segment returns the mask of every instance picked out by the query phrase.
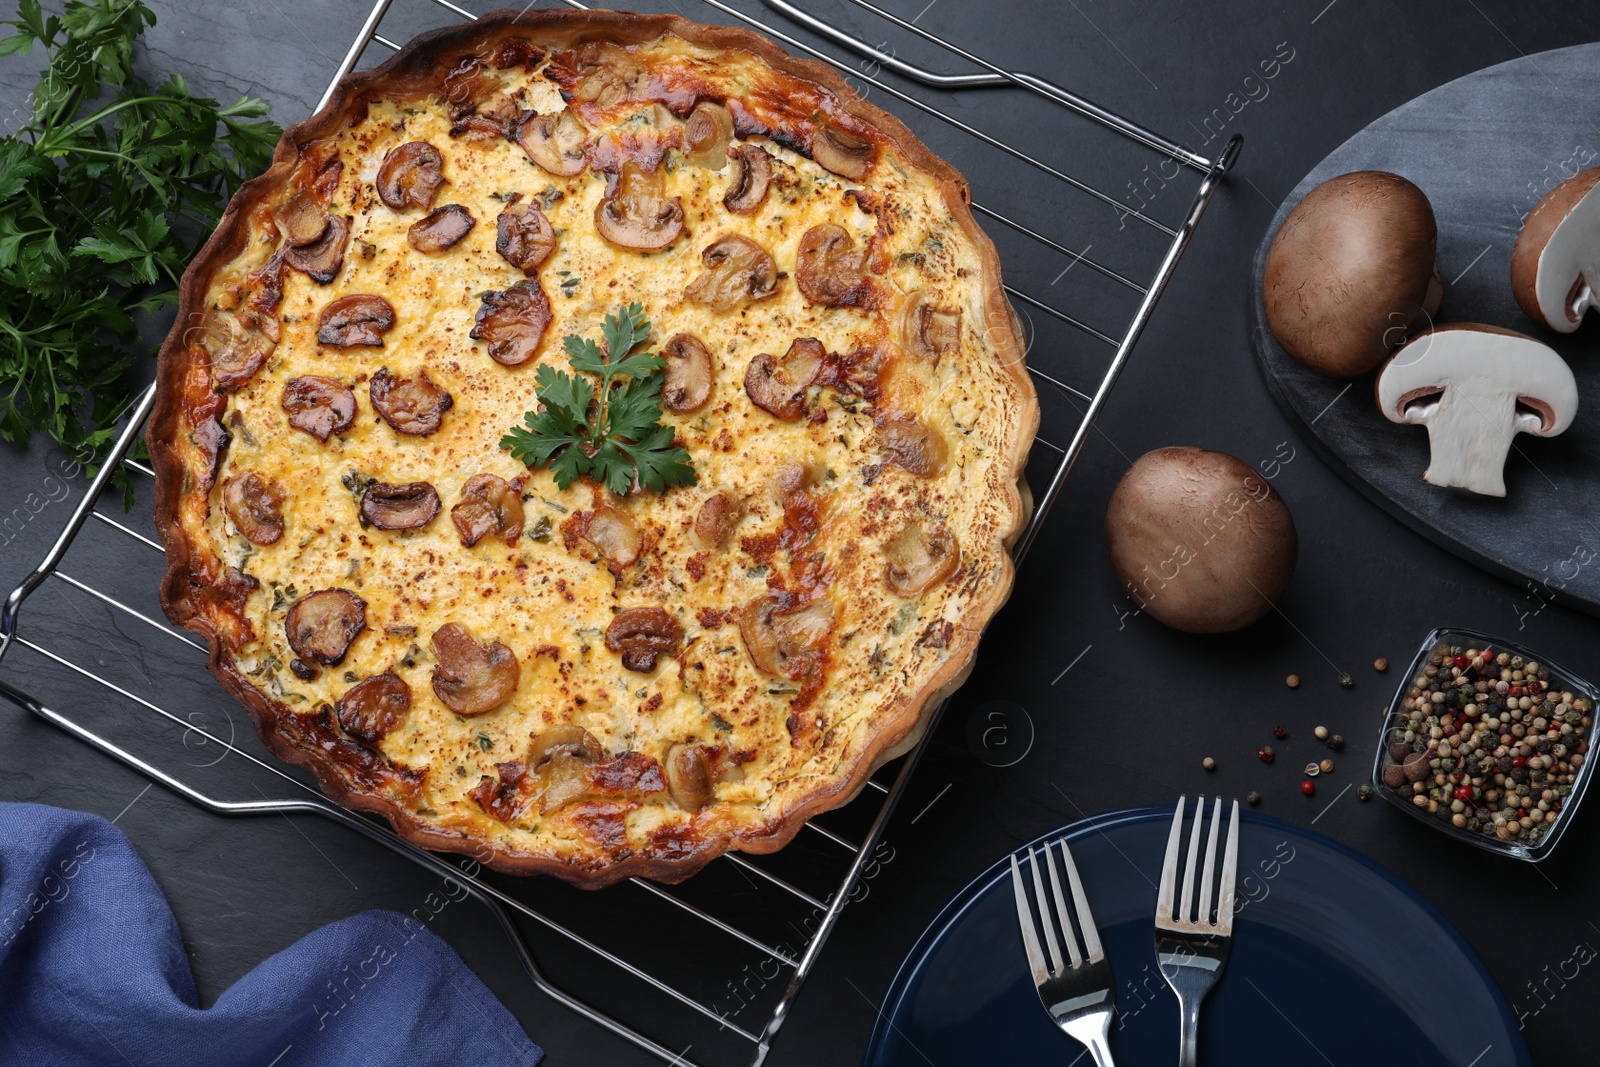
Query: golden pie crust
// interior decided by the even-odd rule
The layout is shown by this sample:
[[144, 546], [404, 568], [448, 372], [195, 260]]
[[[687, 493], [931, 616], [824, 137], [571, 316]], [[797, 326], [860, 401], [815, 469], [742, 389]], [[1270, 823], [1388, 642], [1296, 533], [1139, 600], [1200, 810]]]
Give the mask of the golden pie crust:
[[[347, 76], [322, 112], [285, 132], [270, 169], [241, 189], [183, 280], [178, 320], [163, 349], [148, 443], [157, 475], [156, 520], [169, 557], [160, 597], [171, 619], [208, 639], [211, 671], [247, 708], [272, 752], [312, 771], [329, 797], [387, 818], [405, 839], [516, 873], [547, 873], [591, 887], [633, 876], [678, 881], [726, 850], [776, 851], [812, 816], [851, 799], [875, 768], [916, 741], [930, 711], [967, 673], [982, 630], [1012, 588], [1010, 548], [1027, 518], [1019, 482], [1039, 412], [994, 248], [972, 219], [966, 182], [897, 120], [861, 99], [828, 67], [792, 57], [749, 31], [615, 12], [506, 11], [420, 36], [380, 68]], [[696, 466], [697, 485], [616, 495], [586, 480], [560, 490], [547, 469], [528, 470], [499, 441], [534, 405], [537, 367], [569, 370], [563, 336], [600, 340], [602, 316], [637, 301], [654, 327], [647, 351], [664, 352], [688, 334], [710, 355], [710, 375], [678, 390], [663, 417]], [[772, 260], [728, 279], [714, 269], [752, 242]], [[510, 330], [483, 329], [482, 319], [511, 302]]]

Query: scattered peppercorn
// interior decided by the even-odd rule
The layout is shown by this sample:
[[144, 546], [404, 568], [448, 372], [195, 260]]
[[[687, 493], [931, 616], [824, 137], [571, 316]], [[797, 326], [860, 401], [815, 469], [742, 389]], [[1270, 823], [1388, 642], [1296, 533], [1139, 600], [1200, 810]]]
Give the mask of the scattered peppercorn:
[[1319, 765], [1314, 762], [1306, 764], [1302, 772], [1309, 777], [1314, 777], [1321, 773]]
[[1298, 675], [1294, 674], [1289, 674], [1286, 679], [1286, 685], [1292, 689], [1298, 688], [1300, 684], [1300, 679]]
[[1468, 833], [1522, 846], [1537, 844], [1549, 832], [1569, 802], [1589, 750], [1594, 708], [1589, 698], [1566, 687], [1545, 666], [1516, 654], [1440, 643], [1428, 654], [1399, 705], [1389, 715], [1384, 736], [1383, 784], [1414, 805]]
[[1318, 725], [1314, 730], [1315, 737], [1319, 740], [1327, 740], [1330, 735], [1328, 729], [1324, 726]]
[[1274, 728], [1273, 733], [1275, 738], [1280, 739], [1284, 739], [1288, 737], [1288, 732], [1286, 728], [1283, 724], [1277, 724]]
[[1331, 773], [1334, 771], [1335, 767], [1334, 761], [1330, 759], [1323, 759], [1320, 764], [1320, 769], [1322, 773]]
[[1374, 669], [1379, 672], [1383, 672], [1387, 670], [1389, 665], [1388, 660], [1385, 658], [1380, 657], [1375, 660], [1373, 664]]
[[1329, 747], [1336, 751], [1341, 751], [1344, 747], [1344, 740], [1341, 735], [1335, 734], [1328, 741]]
[[1264, 762], [1269, 764], [1273, 762], [1274, 756], [1274, 752], [1271, 746], [1264, 745], [1257, 749], [1257, 757]]
[[1362, 783], [1358, 789], [1357, 795], [1359, 800], [1364, 802], [1368, 800], [1372, 797], [1374, 790], [1370, 784]]
[[1338, 682], [1341, 687], [1349, 688], [1354, 686], [1354, 677], [1348, 672], [1341, 672], [1338, 679]]
[[1208, 756], [1203, 759], [1202, 764], [1204, 769], [1208, 771], [1214, 771], [1216, 764], [1214, 758]]
[[1250, 791], [1247, 796], [1247, 803], [1251, 806], [1258, 806], [1260, 802], [1261, 798], [1259, 793], [1255, 791]]
[[1309, 797], [1315, 794], [1315, 785], [1311, 780], [1307, 780], [1301, 783], [1301, 790], [1304, 795]]

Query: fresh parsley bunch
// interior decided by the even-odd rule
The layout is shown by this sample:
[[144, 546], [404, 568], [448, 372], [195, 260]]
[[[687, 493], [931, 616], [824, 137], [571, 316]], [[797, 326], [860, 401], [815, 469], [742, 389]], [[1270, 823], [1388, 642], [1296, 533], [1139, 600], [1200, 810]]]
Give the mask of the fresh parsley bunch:
[[44, 17], [38, 0], [20, 0], [16, 19], [0, 21], [17, 32], [0, 40], [0, 56], [27, 53], [40, 43], [49, 57], [27, 107], [12, 113], [0, 137], [0, 438], [25, 445], [33, 432], [44, 432], [86, 463], [109, 442], [128, 398], [126, 377], [138, 333], [137, 313], [151, 314], [176, 303], [180, 275], [240, 183], [267, 165], [281, 131], [265, 117], [269, 105], [246, 97], [228, 107], [192, 95], [176, 75], [153, 89], [140, 84], [131, 67], [135, 41], [156, 15], [139, 0], [70, 0], [61, 15]]
[[[649, 337], [651, 326], [637, 302], [605, 316], [603, 326], [604, 350], [589, 339], [567, 334], [563, 345], [577, 377], [543, 363], [536, 369], [536, 396], [542, 408], [524, 414], [525, 427], [514, 427], [502, 440], [500, 445], [531, 468], [548, 466], [559, 488], [566, 489], [582, 475], [590, 475], [621, 496], [637, 483], [658, 493], [672, 485], [694, 485], [697, 477], [685, 449], [673, 445], [673, 427], [661, 424], [664, 360], [657, 354], [629, 352]], [[598, 388], [583, 374], [597, 377]]]

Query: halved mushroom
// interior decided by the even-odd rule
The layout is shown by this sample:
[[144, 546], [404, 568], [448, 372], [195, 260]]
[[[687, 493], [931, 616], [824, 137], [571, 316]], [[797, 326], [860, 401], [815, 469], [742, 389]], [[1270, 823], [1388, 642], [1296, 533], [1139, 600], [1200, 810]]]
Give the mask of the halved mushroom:
[[849, 132], [829, 124], [819, 122], [814, 129], [811, 148], [812, 159], [819, 165], [832, 172], [855, 181], [863, 180], [871, 170], [876, 160], [876, 150], [871, 140], [864, 136]]
[[523, 118], [516, 128], [515, 139], [531, 161], [553, 175], [568, 177], [582, 173], [587, 163], [588, 130], [582, 120], [568, 109], [554, 115], [530, 114]]
[[725, 106], [711, 101], [703, 101], [697, 104], [686, 120], [684, 131], [684, 161], [692, 166], [712, 170], [721, 170], [727, 161], [727, 148], [734, 135], [734, 122], [731, 114]]
[[415, 529], [425, 526], [438, 514], [442, 505], [436, 490], [427, 481], [395, 484], [375, 481], [369, 484], [363, 493], [360, 502], [360, 516], [362, 521], [383, 530], [392, 531]]
[[520, 486], [492, 474], [475, 475], [466, 482], [461, 491], [461, 501], [451, 508], [451, 517], [464, 546], [470, 547], [492, 532], [508, 545], [514, 545], [523, 532], [525, 515]]
[[915, 416], [903, 415], [884, 419], [876, 428], [879, 442], [887, 456], [887, 460], [920, 477], [930, 477], [942, 471], [948, 455], [948, 448], [942, 436]]
[[904, 349], [916, 358], [936, 365], [944, 356], [953, 356], [959, 352], [961, 312], [959, 308], [939, 307], [934, 295], [924, 290], [917, 290], [907, 301], [901, 322], [901, 342]]
[[830, 599], [824, 595], [804, 606], [798, 606], [789, 594], [770, 592], [753, 600], [740, 609], [738, 620], [742, 639], [754, 664], [768, 675], [798, 680], [815, 673], [821, 666], [822, 646], [833, 624], [834, 609]]
[[382, 347], [384, 334], [396, 324], [394, 308], [382, 297], [369, 294], [355, 294], [339, 298], [326, 305], [319, 316], [317, 338], [320, 344], [341, 347], [367, 346]]
[[517, 658], [510, 648], [496, 640], [482, 645], [462, 626], [451, 621], [434, 632], [430, 644], [438, 663], [432, 674], [431, 686], [439, 700], [460, 716], [475, 716], [491, 711], [504, 703], [514, 694], [520, 678], [520, 668]]
[[290, 380], [284, 385], [280, 405], [287, 414], [290, 425], [325, 442], [330, 435], [345, 433], [353, 424], [357, 408], [354, 396], [350, 389], [334, 379], [320, 376], [302, 376]]
[[568, 723], [551, 727], [534, 735], [526, 763], [529, 771], [536, 772], [550, 760], [562, 757], [577, 757], [588, 763], [596, 762], [604, 756], [604, 750], [600, 743], [591, 733], [575, 724]]
[[306, 274], [319, 284], [331, 283], [342, 268], [350, 230], [350, 220], [343, 216], [330, 216], [327, 227], [317, 240], [303, 247], [289, 248], [284, 252], [284, 260], [289, 266]]
[[274, 211], [273, 218], [287, 245], [292, 248], [304, 247], [317, 241], [324, 233], [329, 223], [328, 217], [314, 194], [310, 190], [300, 189]]
[[704, 745], [675, 743], [667, 750], [663, 764], [669, 792], [675, 804], [684, 811], [699, 811], [714, 800], [712, 768]]
[[384, 366], [372, 377], [369, 387], [369, 395], [372, 406], [396, 432], [413, 436], [427, 436], [439, 430], [444, 414], [453, 407], [453, 399], [449, 393], [431, 381], [425, 368], [415, 378], [398, 378]]
[[1554, 187], [1534, 206], [1524, 222], [1511, 257], [1511, 281], [1514, 295], [1528, 316], [1563, 334], [1576, 331], [1586, 311], [1596, 306], [1594, 286], [1600, 279], [1600, 196], [1593, 192], [1600, 180], [1600, 166], [1584, 170]]
[[1429, 430], [1430, 464], [1422, 478], [1431, 485], [1465, 488], [1478, 494], [1505, 497], [1503, 470], [1514, 436], [1520, 432], [1548, 438], [1562, 433], [1572, 422], [1578, 408], [1578, 393], [1571, 369], [1553, 349], [1528, 336], [1495, 327], [1471, 324], [1450, 324], [1421, 335], [1397, 352], [1378, 375], [1376, 390], [1381, 411], [1391, 422], [1425, 425]]
[[556, 810], [588, 792], [588, 772], [591, 766], [603, 758], [605, 750], [592, 734], [575, 724], [568, 723], [551, 727], [534, 735], [527, 761], [528, 770], [539, 778], [541, 810], [546, 813]]
[[856, 248], [853, 239], [847, 230], [835, 223], [826, 223], [808, 229], [801, 239], [797, 254], [796, 282], [803, 295], [812, 303], [828, 307], [856, 307], [869, 310], [878, 305], [878, 290], [865, 275], [867, 247]]
[[288, 249], [286, 245], [269, 257], [267, 261], [246, 274], [246, 283], [250, 290], [245, 306], [238, 314], [242, 325], [249, 329], [255, 329], [275, 343], [281, 339], [281, 322], [277, 313], [283, 297]]
[[282, 507], [286, 497], [282, 487], [252, 470], [229, 477], [224, 483], [223, 496], [225, 510], [242, 536], [258, 546], [274, 545], [282, 536], [285, 528]]
[[509, 205], [497, 217], [496, 250], [508, 263], [530, 275], [551, 255], [556, 245], [556, 238], [552, 227], [535, 200], [529, 200], [523, 203]]
[[336, 706], [336, 716], [345, 733], [367, 744], [376, 744], [406, 717], [411, 705], [411, 689], [399, 675], [386, 671], [356, 684], [341, 697]]
[[354, 640], [366, 627], [366, 604], [359, 596], [345, 589], [334, 588], [313, 592], [299, 599], [288, 611], [285, 620], [285, 632], [289, 645], [300, 659], [312, 661], [331, 667], [341, 663]]
[[1263, 272], [1263, 304], [1270, 331], [1290, 356], [1313, 371], [1337, 378], [1354, 377], [1376, 367], [1420, 325], [1425, 327], [1437, 309], [1444, 289], [1435, 269], [1437, 228], [1431, 205], [1420, 189], [1397, 174], [1364, 170], [1330, 179], [1309, 192], [1285, 219], [1268, 252]]
[[729, 155], [735, 162], [733, 179], [723, 199], [724, 207], [731, 212], [742, 215], [751, 215], [762, 205], [769, 191], [772, 173], [772, 156], [759, 145], [743, 144], [729, 150]]
[[693, 412], [703, 406], [710, 397], [715, 377], [710, 353], [699, 339], [689, 333], [680, 333], [673, 336], [663, 347], [661, 355], [665, 362], [662, 396], [664, 407], [675, 413]]
[[694, 535], [699, 544], [706, 549], [718, 548], [725, 544], [743, 517], [743, 504], [725, 492], [718, 491], [707, 498], [698, 511], [694, 524]]
[[611, 243], [624, 248], [651, 251], [666, 247], [683, 234], [685, 215], [680, 199], [664, 197], [660, 174], [642, 171], [635, 163], [624, 163], [618, 176], [614, 192], [600, 201], [595, 210], [595, 225], [601, 236]]
[[766, 299], [776, 294], [778, 279], [777, 265], [771, 254], [758, 243], [741, 235], [730, 234], [721, 236], [703, 250], [701, 257], [705, 270], [685, 288], [685, 297], [725, 313], [744, 303]]
[[641, 537], [632, 517], [627, 512], [611, 507], [600, 507], [590, 516], [587, 522], [585, 536], [606, 559], [619, 566], [625, 567], [637, 560], [641, 545]]
[[533, 358], [552, 317], [549, 302], [537, 279], [531, 278], [514, 284], [503, 291], [490, 291], [482, 294], [480, 307], [475, 316], [475, 324], [469, 335], [472, 339], [488, 341], [488, 355], [503, 366], [518, 366]]
[[231, 312], [213, 309], [204, 317], [200, 345], [206, 352], [213, 387], [220, 392], [233, 393], [247, 384], [262, 368], [275, 347], [275, 342], [252, 321], [248, 321]]
[[657, 658], [662, 655], [673, 656], [677, 654], [683, 634], [682, 626], [669, 613], [659, 606], [643, 606], [624, 610], [615, 615], [605, 631], [605, 645], [610, 650], [621, 654], [624, 667], [637, 672], [648, 673], [655, 670]]
[[465, 206], [458, 204], [447, 204], [431, 212], [411, 225], [407, 232], [408, 241], [412, 247], [421, 252], [431, 254], [446, 250], [465, 238], [475, 226], [475, 219]]
[[[482, 144], [495, 144], [513, 136], [515, 127], [524, 113], [517, 100], [507, 93], [494, 98], [494, 80], [483, 75], [466, 72], [459, 68], [446, 83], [447, 111], [451, 119], [449, 134], [452, 138], [461, 138]], [[458, 73], [466, 75], [451, 92], [450, 82]]]
[[427, 141], [412, 141], [398, 146], [387, 154], [378, 172], [375, 184], [376, 193], [385, 205], [397, 211], [413, 208], [428, 210], [437, 191], [445, 182], [442, 172], [443, 158], [439, 150]]
[[745, 392], [757, 406], [786, 421], [796, 421], [806, 413], [806, 392], [820, 375], [825, 363], [826, 353], [821, 343], [813, 338], [799, 338], [793, 342], [781, 361], [766, 353], [761, 353], [751, 361], [744, 379]]
[[809, 462], [785, 462], [778, 465], [772, 475], [770, 482], [775, 500], [781, 504], [793, 493], [808, 489], [817, 484], [820, 474], [815, 463]]
[[624, 46], [610, 41], [590, 40], [554, 57], [547, 73], [575, 101], [594, 105], [598, 109], [609, 109], [630, 99], [638, 99], [635, 88], [643, 88], [649, 76], [634, 53]]
[[884, 545], [885, 567], [885, 581], [897, 595], [907, 598], [914, 597], [949, 577], [959, 561], [960, 553], [956, 538], [941, 524], [927, 526], [920, 522], [912, 522]]

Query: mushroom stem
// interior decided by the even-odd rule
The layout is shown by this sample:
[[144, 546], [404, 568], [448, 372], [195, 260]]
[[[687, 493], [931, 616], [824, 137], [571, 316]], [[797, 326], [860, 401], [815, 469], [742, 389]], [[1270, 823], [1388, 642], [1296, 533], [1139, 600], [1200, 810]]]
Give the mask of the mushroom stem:
[[1504, 497], [1506, 493], [1503, 472], [1515, 431], [1511, 429], [1517, 417], [1515, 395], [1487, 390], [1469, 390], [1465, 385], [1457, 385], [1422, 405], [1430, 440], [1430, 463], [1422, 478], [1428, 483], [1442, 487], [1463, 488], [1482, 495]]

